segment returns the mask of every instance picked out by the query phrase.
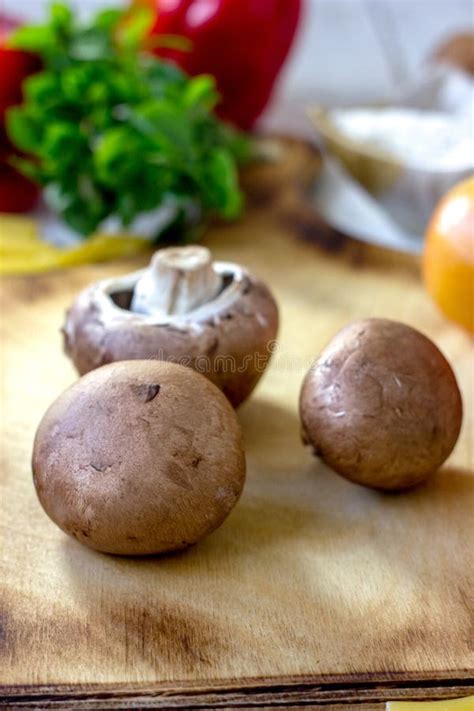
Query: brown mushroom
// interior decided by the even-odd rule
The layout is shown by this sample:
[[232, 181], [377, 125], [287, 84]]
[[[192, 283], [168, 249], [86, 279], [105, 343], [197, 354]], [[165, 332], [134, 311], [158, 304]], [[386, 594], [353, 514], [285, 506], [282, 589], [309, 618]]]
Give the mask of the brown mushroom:
[[234, 411], [225, 396], [208, 380], [190, 369], [175, 364], [149, 360], [113, 363], [87, 374], [60, 395], [45, 414], [36, 433], [32, 463], [34, 481], [39, 499], [46, 512], [59, 527], [85, 545], [104, 552], [129, 555], [151, 554], [182, 549], [202, 539], [222, 523], [238, 500], [244, 483], [245, 463], [240, 430]]
[[271, 345], [276, 336], [278, 325], [278, 310], [273, 296], [265, 285], [241, 266], [225, 262], [212, 262], [209, 250], [201, 246], [161, 249], [154, 256], [148, 269], [123, 276], [94, 283], [80, 294], [68, 312], [64, 329], [65, 349], [81, 375], [112, 361], [149, 358], [177, 362], [191, 367], [205, 375], [223, 391], [234, 406], [239, 405], [252, 391], [265, 369], [271, 356]]
[[384, 319], [367, 319], [352, 323], [338, 333], [324, 350], [305, 378], [300, 395], [300, 410], [304, 441], [335, 471], [354, 482], [381, 489], [393, 490], [406, 488], [418, 484], [439, 468], [452, 451], [459, 435], [462, 419], [462, 400], [455, 377], [449, 364], [433, 342], [416, 330], [404, 324]]

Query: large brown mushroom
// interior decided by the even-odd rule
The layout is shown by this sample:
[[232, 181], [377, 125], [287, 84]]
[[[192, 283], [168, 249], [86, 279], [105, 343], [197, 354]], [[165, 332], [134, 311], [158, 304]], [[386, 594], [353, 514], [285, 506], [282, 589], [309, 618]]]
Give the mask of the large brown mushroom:
[[265, 285], [241, 266], [225, 262], [212, 262], [210, 251], [201, 246], [161, 249], [154, 256], [148, 269], [123, 276], [94, 283], [80, 294], [68, 312], [64, 328], [65, 348], [81, 375], [112, 361], [149, 358], [177, 362], [191, 367], [205, 375], [223, 391], [234, 406], [239, 405], [252, 391], [265, 369], [271, 356], [271, 346], [278, 329], [278, 310], [273, 296]]
[[38, 496], [46, 512], [59, 527], [85, 545], [104, 552], [131, 555], [160, 553], [184, 548], [200, 540], [222, 523], [238, 500], [244, 483], [245, 465], [240, 429], [234, 411], [225, 396], [208, 380], [190, 369], [174, 364], [149, 360], [113, 363], [87, 374], [59, 396], [44, 415], [36, 434], [32, 463], [34, 480]]
[[451, 367], [434, 343], [419, 332], [404, 324], [384, 319], [366, 319], [350, 324], [336, 335], [322, 353], [305, 378], [300, 395], [300, 410], [304, 441], [334, 470], [352, 481], [376, 488], [391, 490], [402, 489], [418, 484], [439, 468], [452, 451], [459, 435], [462, 419], [462, 405], [461, 396]]

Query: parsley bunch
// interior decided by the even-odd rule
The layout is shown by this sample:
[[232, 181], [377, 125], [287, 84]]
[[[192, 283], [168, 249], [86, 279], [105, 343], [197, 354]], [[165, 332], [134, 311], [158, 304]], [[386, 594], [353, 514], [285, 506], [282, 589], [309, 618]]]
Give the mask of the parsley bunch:
[[88, 25], [78, 25], [70, 9], [62, 3], [52, 5], [49, 21], [44, 25], [22, 27], [13, 37], [13, 46], [39, 54], [43, 63], [43, 70], [24, 81], [24, 104], [9, 111], [8, 129], [12, 142], [30, 157], [15, 163], [23, 172], [44, 186], [47, 202], [75, 230], [85, 235], [92, 233], [111, 214], [128, 226], [137, 215], [154, 209], [171, 200], [180, 207], [180, 215], [202, 220], [213, 214], [229, 219], [237, 217], [242, 209], [242, 197], [238, 185], [237, 164], [249, 154], [247, 139], [215, 116], [213, 110], [218, 100], [213, 78], [205, 74], [191, 79], [175, 66], [141, 50], [149, 19], [144, 9], [130, 16], [119, 10], [102, 11]]

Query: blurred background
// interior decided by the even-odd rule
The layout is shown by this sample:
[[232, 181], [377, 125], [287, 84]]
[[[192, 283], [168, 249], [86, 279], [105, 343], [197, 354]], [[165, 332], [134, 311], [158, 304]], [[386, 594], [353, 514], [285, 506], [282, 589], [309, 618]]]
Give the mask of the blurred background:
[[[133, 8], [146, 4], [159, 16], [173, 17], [153, 26], [157, 36], [184, 34], [194, 48], [181, 66], [192, 75], [204, 72], [215, 74], [219, 90], [224, 97], [224, 108], [217, 112], [241, 128], [295, 135], [311, 141], [324, 150], [325, 160], [311, 196], [312, 206], [328, 225], [355, 238], [412, 253], [421, 253], [426, 225], [437, 203], [452, 187], [472, 174], [474, 155], [473, 111], [474, 103], [474, 6], [471, 0], [302, 0], [300, 19], [296, 21], [300, 0], [234, 3], [217, 0], [195, 0], [187, 4], [181, 0], [134, 0]], [[81, 229], [58, 218], [61, 211], [41, 202], [35, 215], [42, 238], [59, 246], [74, 243], [77, 231], [91, 235], [96, 228], [114, 233], [122, 226], [112, 217]], [[49, 0], [0, 0], [0, 15], [16, 17], [22, 23], [47, 21]], [[131, 5], [129, 0], [70, 0], [75, 15], [85, 21], [101, 8]], [[189, 21], [186, 32], [176, 19], [181, 8], [194, 6], [196, 23]], [[156, 235], [156, 221], [149, 227], [133, 223], [131, 231], [150, 238]], [[0, 212], [19, 212], [6, 201], [0, 202]], [[214, 14], [217, 18], [209, 36], [205, 22]], [[15, 146], [29, 155], [31, 147], [18, 141]], [[275, 26], [274, 15], [279, 13], [280, 27]]]
[[[474, 6], [470, 0], [306, 0], [297, 39], [280, 79], [277, 90], [266, 117], [269, 125], [290, 125], [308, 133], [308, 126], [304, 118], [304, 109], [311, 100], [326, 105], [345, 105], [389, 101], [397, 87], [416, 78], [421, 68], [436, 47], [455, 33], [472, 29], [474, 20]], [[45, 0], [0, 0], [0, 9], [26, 20], [43, 20], [50, 4]], [[126, 3], [119, 0], [75, 0], [70, 3], [79, 15], [86, 16], [98, 8]]]

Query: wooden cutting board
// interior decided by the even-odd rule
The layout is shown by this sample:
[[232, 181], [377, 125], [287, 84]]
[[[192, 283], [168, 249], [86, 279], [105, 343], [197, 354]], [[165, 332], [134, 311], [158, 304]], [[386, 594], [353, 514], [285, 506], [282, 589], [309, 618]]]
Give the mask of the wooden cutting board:
[[[416, 260], [352, 242], [328, 230], [306, 211], [264, 192], [239, 224], [215, 227], [206, 240], [217, 258], [242, 262], [271, 284], [281, 308], [280, 347], [253, 397], [238, 412], [244, 432], [249, 475], [242, 500], [220, 530], [186, 553], [162, 558], [127, 559], [96, 554], [68, 538], [49, 521], [37, 502], [30, 474], [30, 454], [34, 431], [47, 405], [77, 377], [61, 349], [60, 327], [65, 309], [78, 291], [92, 280], [138, 268], [147, 258], [34, 277], [8, 278], [2, 284], [3, 377], [2, 506], [0, 695], [6, 708], [50, 708], [71, 709], [302, 705], [332, 709], [382, 709], [386, 698], [445, 698], [468, 695], [474, 668], [473, 643], [473, 347], [467, 335], [441, 317], [422, 288]], [[297, 405], [300, 383], [313, 358], [337, 330], [353, 318], [381, 315], [411, 323], [433, 338], [453, 364], [464, 396], [465, 417], [462, 435], [451, 458], [430, 483], [406, 494], [383, 495], [344, 481], [318, 461], [300, 444]]]

